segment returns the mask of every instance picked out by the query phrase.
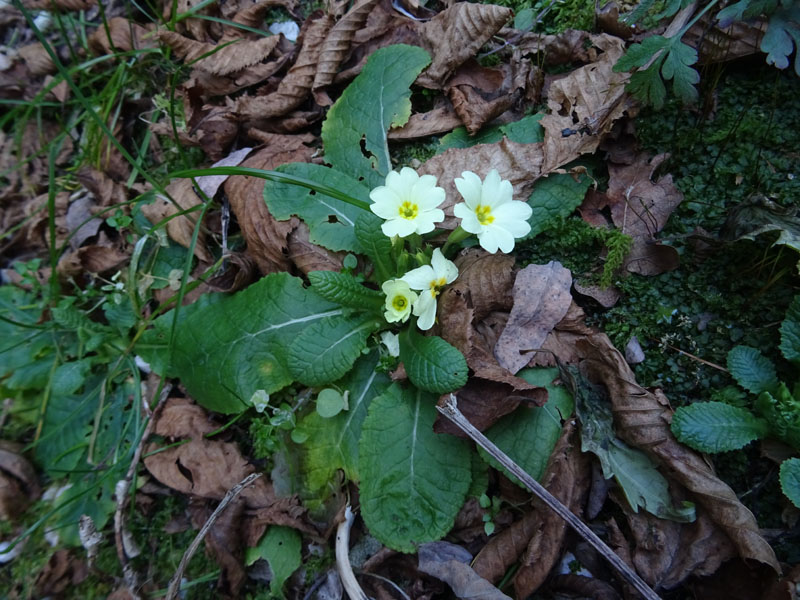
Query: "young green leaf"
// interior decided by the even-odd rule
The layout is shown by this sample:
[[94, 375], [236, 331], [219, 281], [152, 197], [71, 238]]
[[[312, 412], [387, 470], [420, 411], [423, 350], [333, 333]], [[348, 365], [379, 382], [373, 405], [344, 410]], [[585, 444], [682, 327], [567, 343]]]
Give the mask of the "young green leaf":
[[746, 409], [718, 402], [698, 402], [687, 406], [679, 407], [674, 414], [671, 429], [676, 438], [683, 443], [699, 451], [712, 453], [723, 452], [739, 449], [751, 442], [766, 435], [768, 428], [766, 421], [758, 418]]
[[371, 189], [382, 184], [392, 167], [389, 154], [387, 132], [390, 127], [404, 125], [411, 115], [410, 86], [419, 74], [430, 62], [430, 56], [419, 47], [399, 44], [380, 49], [371, 54], [360, 74], [345, 90], [329, 111], [322, 127], [322, 136], [326, 161], [336, 169], [354, 175]]
[[400, 360], [403, 362], [410, 381], [416, 386], [427, 391], [440, 394], [452, 391], [466, 384], [468, 372], [466, 360], [462, 354], [454, 347], [438, 336], [423, 336], [419, 334], [414, 326], [408, 326], [400, 335]]
[[534, 210], [529, 220], [531, 231], [524, 239], [530, 239], [548, 229], [555, 220], [566, 217], [570, 214], [581, 204], [592, 181], [590, 177], [581, 174], [577, 179], [570, 174], [553, 174], [538, 180], [528, 201], [529, 206]]
[[773, 391], [779, 386], [774, 364], [758, 350], [747, 346], [736, 346], [727, 355], [727, 367], [733, 377], [741, 387], [755, 394], [759, 394], [764, 391]]
[[470, 485], [471, 465], [469, 446], [462, 440], [452, 436], [435, 434], [432, 426], [436, 418], [435, 397], [413, 388], [404, 389], [395, 383], [384, 393], [373, 400], [363, 426], [359, 449], [360, 497], [363, 518], [372, 535], [388, 547], [406, 553], [414, 552], [419, 544], [440, 539], [452, 528], [456, 516], [464, 502]]
[[328, 419], [340, 414], [345, 408], [345, 397], [338, 391], [331, 388], [325, 388], [319, 392], [316, 401], [316, 412], [322, 417]]
[[[362, 251], [354, 232], [355, 221], [364, 213], [362, 209], [327, 195], [292, 184], [266, 181], [263, 192], [266, 203], [272, 215], [279, 220], [285, 220], [296, 214], [309, 226], [309, 241], [335, 251], [346, 250], [356, 252]], [[291, 163], [277, 168], [279, 172], [286, 173], [307, 179], [322, 182], [358, 200], [369, 203], [369, 190], [351, 177], [334, 169], [309, 163]]]
[[782, 490], [784, 494], [796, 507], [800, 508], [800, 459], [796, 458], [791, 458], [786, 460], [781, 464], [779, 478]]
[[294, 379], [306, 385], [317, 386], [328, 384], [344, 376], [350, 369], [365, 347], [368, 336], [380, 326], [380, 321], [369, 315], [360, 314], [355, 316], [347, 317], [341, 315], [331, 316], [310, 324], [298, 335], [290, 345], [287, 360], [288, 369]]
[[364, 213], [357, 220], [355, 224], [355, 234], [362, 248], [364, 254], [370, 258], [376, 270], [378, 277], [381, 282], [394, 277], [396, 269], [392, 255], [392, 245], [390, 240], [383, 232], [381, 228], [383, 220], [371, 213]]
[[249, 566], [259, 559], [264, 559], [268, 562], [272, 575], [270, 582], [270, 591], [273, 597], [284, 597], [282, 590], [285, 582], [302, 564], [302, 538], [299, 532], [289, 527], [275, 525], [271, 525], [256, 547], [247, 549], [245, 564]]
[[781, 325], [780, 330], [781, 340], [780, 345], [780, 349], [784, 357], [788, 360], [796, 363], [800, 361], [800, 296], [796, 296], [792, 302]]
[[308, 274], [308, 278], [314, 291], [325, 299], [348, 307], [366, 310], [371, 309], [379, 310], [383, 304], [383, 294], [375, 290], [369, 289], [357, 281], [352, 275], [330, 271], [314, 271]]
[[785, 383], [781, 382], [775, 390], [761, 392], [756, 400], [755, 407], [756, 411], [765, 418], [769, 425], [770, 433], [797, 449], [800, 449], [800, 400], [795, 398]]
[[761, 41], [760, 49], [767, 54], [766, 60], [767, 64], [773, 64], [780, 69], [786, 69], [789, 64], [789, 58], [792, 54], [796, 45], [798, 50], [794, 69], [797, 75], [800, 76], [800, 6], [795, 3], [794, 6], [790, 6], [775, 11], [770, 17], [768, 28]]
[[[552, 383], [558, 376], [558, 370], [554, 368], [536, 368], [522, 370], [518, 375], [530, 383], [544, 387], [548, 390], [548, 401], [543, 407], [522, 406], [500, 420], [486, 432], [486, 436], [537, 481], [543, 474], [548, 460], [562, 431], [562, 419], [570, 417], [574, 405], [572, 396], [566, 388]], [[483, 450], [479, 449], [480, 455], [492, 466], [503, 471], [511, 480], [524, 487], [516, 478]]]
[[304, 482], [303, 497], [313, 510], [332, 493], [330, 487], [337, 469], [343, 470], [346, 480], [359, 481], [358, 460], [358, 447], [363, 422], [367, 414], [367, 409], [374, 398], [384, 392], [391, 383], [387, 375], [375, 371], [379, 360], [379, 353], [375, 351], [357, 360], [352, 370], [342, 379], [337, 382], [337, 387], [349, 391], [349, 410], [326, 420], [313, 411], [303, 418], [298, 429], [308, 433], [308, 438], [302, 448], [301, 471]]
[[698, 58], [697, 50], [675, 39], [670, 39], [671, 43], [666, 53], [666, 57], [660, 72], [665, 80], [673, 80], [673, 90], [685, 105], [697, 101], [698, 93], [695, 85], [701, 80], [698, 72], [690, 66], [697, 62]]

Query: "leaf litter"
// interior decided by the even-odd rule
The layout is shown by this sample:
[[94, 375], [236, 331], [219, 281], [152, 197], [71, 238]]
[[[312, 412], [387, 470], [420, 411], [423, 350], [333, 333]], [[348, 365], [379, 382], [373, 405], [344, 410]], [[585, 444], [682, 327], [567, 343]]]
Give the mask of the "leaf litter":
[[[455, 178], [468, 169], [483, 177], [492, 167], [513, 184], [515, 197], [527, 198], [538, 180], [550, 174], [579, 174], [573, 162], [602, 148], [615, 126], [637, 114], [638, 107], [624, 91], [629, 75], [611, 70], [626, 45], [618, 36], [571, 31], [552, 36], [526, 33], [518, 36], [514, 56], [498, 67], [480, 67], [474, 58], [494, 38], [515, 35], [506, 25], [513, 11], [499, 6], [456, 3], [428, 20], [411, 20], [373, 0], [310, 14], [295, 45], [280, 34], [266, 37], [197, 16], [179, 19], [175, 31], [159, 30], [116, 15], [89, 36], [89, 48], [97, 55], [168, 46], [190, 69], [189, 79], [176, 90], [186, 112], [185, 129], [163, 119], [150, 127], [157, 136], [177, 136], [182, 145], [200, 147], [209, 160], [267, 170], [289, 163], [320, 164], [314, 127], [375, 50], [400, 42], [424, 49], [432, 58], [415, 80], [415, 85], [442, 92], [438, 108], [419, 112], [408, 103], [391, 123], [388, 138], [407, 139], [447, 132], [462, 124], [471, 135], [492, 121], [517, 120], [524, 103], [543, 94], [547, 103], [540, 141], [521, 143], [507, 139], [448, 150], [423, 162], [418, 172], [437, 176], [447, 193], [444, 228], [454, 229]], [[437, 329], [432, 330], [464, 354], [472, 376], [458, 394], [459, 407], [480, 431], [488, 429], [519, 408], [543, 406], [549, 392], [519, 376], [524, 367], [543, 365], [579, 366], [589, 381], [607, 392], [613, 424], [605, 444], [621, 440], [647, 457], [670, 489], [657, 498], [697, 503], [697, 519], [690, 523], [661, 519], [630, 506], [624, 484], [610, 493], [627, 523], [624, 534], [615, 523], [610, 534], [636, 571], [655, 588], [671, 590], [693, 576], [713, 575], [724, 561], [736, 556], [781, 569], [749, 510], [698, 454], [679, 444], [669, 430], [671, 410], [663, 392], [639, 387], [629, 367], [607, 337], [587, 326], [571, 296], [572, 273], [557, 263], [516, 268], [513, 258], [468, 249], [456, 260], [461, 276], [440, 295]], [[528, 597], [545, 583], [570, 543], [565, 523], [531, 499], [496, 535], [481, 539], [474, 564], [465, 548], [436, 542], [418, 547], [419, 563], [407, 568], [421, 590], [435, 590], [421, 572], [447, 583], [458, 597], [508, 597], [494, 587], [514, 563], [520, 566], [511, 580], [516, 597]], [[176, 446], [150, 440], [143, 463], [150, 475], [162, 485], [189, 498], [191, 520], [198, 529], [227, 491], [258, 468], [235, 442], [216, 438], [221, 424], [187, 397], [170, 398], [157, 420], [153, 433]], [[608, 191], [588, 193], [580, 214], [595, 226], [615, 227], [634, 239], [622, 269], [652, 276], [678, 267], [678, 253], [657, 239], [682, 197], [669, 175], [654, 175], [665, 157], [636, 154], [627, 163], [608, 162]], [[97, 210], [128, 201], [130, 168], [110, 144], [97, 168], [80, 172], [79, 179], [90, 196], [56, 196], [55, 241], [73, 245], [57, 265], [62, 276], [113, 272], [126, 264], [133, 249], [127, 243], [111, 240]], [[237, 175], [204, 190], [212, 200], [221, 184], [244, 241], [243, 261], [254, 263], [262, 275], [342, 269], [348, 256], [314, 243], [316, 233], [295, 216], [276, 220], [262, 199], [263, 180]], [[330, 524], [312, 520], [297, 494], [277, 493], [276, 484], [263, 477], [246, 489], [204, 540], [222, 569], [221, 590], [235, 595], [244, 584], [243, 548], [255, 546], [269, 525], [289, 526], [316, 542], [324, 540]], [[2, 134], [0, 160], [8, 182], [1, 194], [18, 213], [30, 217], [23, 238], [11, 240], [20, 248], [44, 248], [50, 241], [44, 212], [47, 165], [38, 149], [57, 136], [58, 124], [46, 121], [40, 129], [26, 131], [19, 146]], [[210, 266], [219, 252], [220, 227], [210, 219], [197, 223], [203, 200], [190, 179], [174, 180], [141, 212], [154, 224], [165, 220], [168, 237], [188, 249], [199, 226], [194, 252], [199, 261]], [[578, 451], [578, 419], [566, 419], [541, 481], [576, 515], [582, 516], [591, 482], [589, 456]], [[0, 505], [8, 516], [40, 492], [25, 459], [5, 449], [0, 474], [7, 483]], [[266, 11], [278, 4], [294, 11], [290, 2], [229, 2], [201, 7], [198, 16], [218, 15], [250, 28], [260, 28]], [[83, 566], [57, 552], [38, 580], [40, 593], [54, 594], [84, 578]], [[743, 231], [731, 217], [731, 237], [751, 239], [764, 232], [780, 230], [779, 244], [791, 245], [794, 221], [764, 202], [762, 227]], [[40, 43], [20, 47], [16, 67], [45, 86], [56, 67]], [[537, 83], [539, 64], [583, 64], [562, 77]], [[364, 519], [373, 523], [381, 509], [381, 489], [365, 489]], [[196, 372], [185, 382], [190, 393], [229, 383]], [[93, 1], [63, 0], [41, 8], [87, 10]], [[752, 33], [727, 33], [738, 38], [737, 54], [750, 51]], [[433, 431], [456, 433], [447, 420], [426, 416]], [[263, 369], [287, 369], [280, 357], [261, 355]], [[67, 137], [55, 162], [64, 165], [74, 148]], [[165, 6], [165, 13], [195, 10], [187, 0]], [[386, 424], [371, 419], [366, 428], [379, 438]], [[454, 524], [444, 516], [438, 517], [441, 536]], [[258, 147], [245, 159], [242, 142]], [[10, 94], [24, 93], [2, 79]], [[321, 159], [336, 166], [335, 151]], [[402, 391], [378, 401], [394, 403]], [[234, 323], [238, 306], [228, 314]], [[122, 128], [111, 129], [122, 140]]]

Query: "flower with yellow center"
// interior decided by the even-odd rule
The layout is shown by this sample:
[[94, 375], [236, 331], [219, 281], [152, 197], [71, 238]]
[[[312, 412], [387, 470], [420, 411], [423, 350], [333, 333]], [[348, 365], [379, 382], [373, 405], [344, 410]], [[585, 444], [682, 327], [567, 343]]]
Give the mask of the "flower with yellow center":
[[373, 213], [385, 220], [382, 226], [383, 233], [389, 237], [396, 236], [405, 237], [414, 233], [423, 234], [432, 231], [436, 223], [444, 220], [443, 210], [436, 208], [445, 200], [445, 190], [436, 185], [436, 178], [431, 175], [418, 175], [412, 168], [404, 167], [398, 172], [392, 171], [387, 176], [385, 184], [372, 190], [369, 195], [373, 202], [370, 208]]
[[408, 284], [411, 289], [420, 290], [420, 295], [413, 308], [413, 314], [418, 317], [417, 326], [422, 330], [429, 330], [433, 325], [435, 320], [437, 304], [436, 299], [444, 286], [452, 282], [457, 278], [458, 270], [455, 264], [445, 258], [440, 249], [433, 250], [431, 265], [425, 265], [408, 272], [400, 279]]
[[387, 322], [391, 323], [396, 322], [403, 322], [407, 321], [411, 313], [413, 305], [417, 301], [418, 295], [410, 289], [408, 283], [400, 279], [387, 280], [382, 285], [382, 290], [386, 296], [384, 316]]
[[483, 181], [474, 173], [469, 171], [462, 172], [462, 178], [455, 178], [455, 185], [465, 201], [454, 206], [454, 215], [462, 219], [461, 226], [467, 232], [477, 234], [480, 245], [490, 253], [495, 253], [499, 248], [504, 254], [513, 251], [515, 238], [523, 237], [530, 232], [531, 227], [527, 220], [532, 216], [532, 209], [527, 203], [512, 200], [513, 190], [510, 181], [501, 179], [497, 170], [492, 168]]

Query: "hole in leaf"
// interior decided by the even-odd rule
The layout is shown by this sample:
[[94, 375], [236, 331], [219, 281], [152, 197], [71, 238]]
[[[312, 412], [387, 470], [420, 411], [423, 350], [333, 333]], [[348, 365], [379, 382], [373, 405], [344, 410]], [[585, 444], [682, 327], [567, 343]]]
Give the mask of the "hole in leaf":
[[327, 219], [328, 223], [337, 223], [339, 222], [337, 217], [335, 216], [337, 215], [329, 215]]

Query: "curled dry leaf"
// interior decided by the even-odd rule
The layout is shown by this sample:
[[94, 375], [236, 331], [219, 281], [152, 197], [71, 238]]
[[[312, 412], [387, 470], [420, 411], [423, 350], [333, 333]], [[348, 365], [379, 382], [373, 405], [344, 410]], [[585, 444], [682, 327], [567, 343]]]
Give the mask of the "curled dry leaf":
[[35, 597], [41, 598], [61, 595], [68, 589], [77, 587], [88, 575], [88, 568], [86, 562], [72, 555], [69, 550], [59, 549], [51, 556], [45, 566], [37, 576], [35, 584]]
[[[692, 523], [680, 523], [655, 517], [644, 511], [632, 513], [626, 500], [620, 498], [617, 503], [624, 512], [629, 524], [630, 534], [634, 544], [631, 554], [633, 564], [637, 572], [652, 588], [674, 589], [690, 576], [708, 576], [715, 572], [721, 564], [735, 555], [735, 550], [729, 538], [711, 519], [705, 510], [697, 509], [697, 519]], [[616, 494], [612, 494], [612, 498], [618, 499]]]
[[317, 12], [311, 15], [303, 26], [298, 42], [301, 46], [295, 62], [281, 81], [276, 91], [265, 96], [240, 98], [236, 103], [236, 110], [247, 121], [259, 121], [283, 115], [297, 108], [307, 97], [313, 84], [322, 47], [333, 21], [329, 15]]
[[[202, 201], [193, 189], [192, 179], [180, 179], [172, 182], [167, 186], [166, 191], [169, 197], [158, 195], [152, 204], [142, 206], [142, 212], [154, 225], [163, 220], [182, 211], [201, 205]], [[196, 211], [170, 219], [167, 224], [167, 232], [172, 239], [186, 248], [190, 248], [196, 221], [196, 216], [200, 211]], [[200, 260], [207, 263], [213, 262], [213, 258], [205, 244], [205, 234], [201, 228], [194, 251], [195, 256]], [[170, 199], [174, 199], [174, 204]]]
[[671, 175], [664, 175], [655, 181], [651, 179], [658, 166], [666, 159], [668, 155], [659, 155], [650, 159], [644, 154], [640, 154], [632, 165], [609, 164], [609, 187], [607, 195], [613, 221], [616, 227], [633, 238], [633, 245], [624, 266], [630, 272], [646, 275], [655, 275], [678, 267], [678, 253], [673, 247], [654, 244], [657, 235], [665, 226], [671, 214], [683, 199], [682, 193], [674, 186]]
[[99, 229], [103, 222], [101, 218], [93, 217], [92, 209], [96, 204], [95, 199], [90, 195], [84, 195], [76, 198], [71, 201], [65, 217], [67, 227], [72, 236], [70, 240], [70, 245], [73, 249], [77, 249], [89, 238], [97, 234]]
[[[217, 587], [219, 593], [235, 598], [246, 578], [246, 574], [243, 564], [245, 545], [241, 533], [245, 515], [245, 503], [241, 497], [236, 497], [217, 518], [203, 540], [208, 552], [221, 569]], [[189, 510], [192, 526], [199, 530], [204, 526], [212, 512], [208, 504], [195, 501], [190, 504]]]
[[778, 573], [780, 569], [772, 548], [759, 532], [758, 525], [752, 514], [739, 500], [731, 488], [719, 479], [701, 455], [678, 443], [672, 434], [669, 426], [672, 414], [668, 401], [660, 390], [651, 392], [636, 384], [634, 375], [622, 356], [604, 334], [595, 334], [577, 342], [578, 349], [585, 358], [584, 364], [591, 378], [608, 388], [617, 433], [621, 439], [642, 450], [664, 467], [670, 479], [680, 484], [691, 493], [694, 500], [707, 511], [709, 517], [729, 536], [741, 558], [754, 560], [770, 566]]
[[80, 11], [87, 10], [96, 4], [96, 0], [22, 0], [26, 8], [36, 10], [56, 10], [68, 12], [71, 11]]
[[429, 50], [432, 56], [432, 61], [429, 67], [421, 74], [416, 83], [424, 87], [439, 89], [456, 69], [467, 60], [475, 56], [480, 49], [512, 16], [513, 12], [510, 8], [493, 5], [486, 5], [464, 2], [455, 4], [440, 13], [420, 28], [422, 46]]
[[453, 215], [453, 206], [463, 200], [454, 185], [454, 179], [460, 177], [463, 171], [473, 171], [483, 179], [491, 168], [497, 169], [501, 178], [511, 181], [514, 191], [514, 198], [518, 200], [527, 200], [536, 179], [542, 175], [542, 165], [544, 160], [542, 143], [526, 144], [515, 143], [504, 137], [500, 142], [489, 144], [480, 144], [466, 148], [453, 148], [426, 161], [418, 170], [422, 174], [430, 174], [436, 176], [439, 184], [446, 190], [446, 200], [439, 206], [445, 213], [445, 219], [438, 227], [445, 229], [455, 229], [459, 222]]
[[517, 46], [522, 53], [526, 55], [532, 54], [541, 55], [537, 57], [537, 62], [552, 66], [571, 63], [587, 63], [595, 61], [597, 54], [592, 41], [593, 35], [585, 31], [569, 29], [554, 35], [550, 34], [526, 33], [520, 38]]
[[[298, 225], [299, 221], [294, 217], [287, 221], [277, 221], [272, 217], [263, 199], [264, 180], [253, 177], [233, 176], [228, 179], [224, 185], [225, 192], [247, 243], [247, 253], [256, 263], [262, 274], [289, 270], [291, 262], [288, 258], [288, 236]], [[242, 163], [243, 167], [271, 170], [282, 164], [293, 162], [308, 162], [315, 150], [306, 145], [314, 139], [308, 134], [300, 136], [285, 136], [274, 134], [262, 134], [261, 139], [266, 145]]]
[[391, 129], [388, 133], [388, 138], [394, 140], [408, 140], [448, 132], [463, 124], [462, 120], [455, 112], [451, 106], [443, 106], [427, 112], [412, 114], [407, 123], [402, 127]]
[[[291, 13], [294, 9], [296, 4], [295, 0], [258, 0], [253, 3], [252, 0], [240, 3], [230, 2], [221, 3], [220, 9], [226, 17], [231, 19], [235, 23], [253, 28], [260, 28], [265, 22], [264, 16], [271, 9], [277, 7], [284, 7]], [[233, 37], [240, 37], [247, 34], [240, 28], [229, 26], [225, 26], [223, 40]], [[232, 9], [236, 13], [231, 13]]]
[[165, 437], [195, 438], [208, 434], [219, 428], [218, 424], [211, 420], [210, 416], [204, 409], [187, 398], [169, 397], [162, 408], [152, 432]]
[[621, 597], [614, 587], [609, 583], [597, 578], [568, 573], [554, 576], [549, 585], [549, 588], [556, 592], [563, 591], [570, 597], [590, 598], [593, 600], [621, 600]]
[[27, 459], [18, 453], [18, 448], [8, 442], [0, 441], [0, 518], [6, 521], [13, 521], [27, 509], [31, 503], [37, 501], [41, 494], [41, 489], [34, 469]]
[[494, 354], [499, 364], [514, 374], [528, 364], [536, 351], [540, 349], [547, 336], [566, 314], [572, 302], [570, 291], [572, 280], [571, 272], [558, 262], [552, 261], [546, 265], [529, 265], [518, 272], [513, 289], [514, 304], [507, 325], [494, 348]]
[[18, 53], [28, 68], [32, 75], [37, 76], [51, 74], [57, 71], [55, 64], [50, 56], [41, 43], [37, 42], [32, 44], [24, 46], [18, 49]]
[[239, 40], [224, 44], [214, 44], [197, 42], [172, 31], [160, 31], [157, 35], [160, 40], [171, 48], [179, 58], [183, 59], [194, 67], [215, 75], [226, 75], [246, 68], [261, 62], [269, 57], [280, 41], [280, 36], [261, 37], [255, 40]]
[[90, 50], [96, 55], [105, 55], [116, 51], [127, 52], [138, 49], [155, 47], [155, 39], [149, 35], [154, 28], [152, 25], [143, 26], [122, 17], [114, 17], [109, 19], [106, 26], [98, 27], [87, 39]]
[[505, 595], [484, 578], [477, 574], [469, 564], [472, 559], [471, 554], [462, 547], [442, 541], [423, 544], [419, 549], [419, 570], [448, 584], [457, 598], [467, 599], [478, 598], [485, 600], [511, 600], [509, 596]]
[[603, 288], [597, 285], [586, 285], [576, 282], [573, 285], [576, 292], [581, 295], [590, 297], [596, 301], [604, 308], [611, 308], [618, 302], [621, 297], [620, 291], [614, 286]]
[[288, 248], [287, 257], [302, 273], [307, 274], [313, 271], [340, 271], [343, 267], [343, 262], [346, 252], [334, 252], [310, 242], [308, 225], [301, 221], [295, 229], [288, 235]]
[[341, 63], [348, 53], [355, 33], [362, 28], [378, 0], [357, 0], [349, 11], [329, 31], [320, 49], [318, 63], [311, 89], [315, 100], [320, 106], [327, 106], [333, 103], [324, 88], [332, 83]]
[[618, 38], [604, 35], [591, 38], [594, 46], [602, 52], [597, 61], [573, 71], [567, 76], [552, 83], [548, 92], [548, 114], [539, 121], [545, 131], [543, 171], [547, 173], [570, 162], [583, 154], [592, 153], [596, 150], [603, 135], [609, 132], [615, 121], [621, 117], [634, 106], [624, 89], [630, 75], [626, 73], [615, 73], [612, 69], [616, 61], [624, 52], [624, 42]]

